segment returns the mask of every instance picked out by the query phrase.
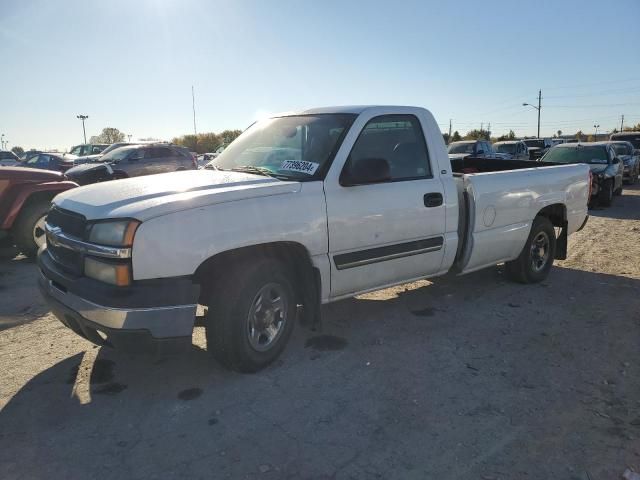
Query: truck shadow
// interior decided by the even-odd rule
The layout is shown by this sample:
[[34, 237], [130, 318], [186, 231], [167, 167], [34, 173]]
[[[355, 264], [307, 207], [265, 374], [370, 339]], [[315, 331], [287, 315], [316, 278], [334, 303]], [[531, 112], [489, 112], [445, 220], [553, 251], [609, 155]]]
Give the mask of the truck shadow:
[[640, 185], [624, 185], [623, 195], [614, 197], [611, 207], [598, 207], [589, 210], [589, 214], [596, 217], [630, 220], [640, 220]]
[[[305, 448], [322, 447], [306, 459], [305, 471], [324, 472], [323, 448], [337, 444], [350, 455], [381, 455], [397, 442], [399, 450], [424, 439], [425, 447], [441, 445], [452, 450], [461, 441], [483, 444], [487, 430], [511, 429], [508, 421], [500, 428], [494, 418], [503, 409], [517, 420], [527, 408], [552, 408], [549, 396], [555, 385], [564, 385], [567, 392], [574, 387], [602, 396], [601, 377], [628, 392], [638, 392], [638, 376], [620, 377], [619, 365], [637, 357], [637, 335], [628, 334], [640, 330], [640, 280], [618, 276], [555, 267], [547, 281], [533, 286], [507, 283], [501, 269], [490, 269], [461, 277], [419, 282], [326, 306], [321, 332], [299, 328], [280, 362], [255, 375], [241, 375], [223, 369], [199, 346], [180, 357], [143, 357], [122, 355], [107, 349], [89, 349], [61, 361], [39, 373], [19, 389], [0, 412], [0, 478], [48, 478], [53, 467], [59, 478], [116, 478], [166, 476], [176, 465], [197, 477], [197, 465], [224, 469], [237, 479], [265, 464], [281, 466], [283, 476], [300, 453], [298, 439], [305, 439]], [[434, 428], [403, 397], [408, 390], [419, 399], [425, 416], [442, 415], [441, 436], [429, 437], [425, 434]], [[594, 417], [590, 412], [588, 420], [576, 415], [576, 425], [561, 425], [568, 431], [590, 425]], [[377, 447], [369, 443], [377, 428], [385, 428], [387, 439]], [[531, 436], [540, 435], [545, 425], [535, 423]], [[486, 411], [487, 397], [501, 405]], [[549, 411], [550, 430], [560, 420]], [[339, 428], [325, 429], [322, 422], [338, 422]], [[576, 397], [566, 398], [568, 409], [578, 404]], [[330, 337], [341, 341], [309, 341], [319, 337]], [[466, 412], [487, 412], [475, 417], [460, 415]], [[446, 430], [450, 417], [458, 429]], [[353, 428], [358, 434], [348, 434], [344, 428]], [[627, 432], [626, 424], [615, 428]], [[615, 400], [626, 404], [626, 397]]]

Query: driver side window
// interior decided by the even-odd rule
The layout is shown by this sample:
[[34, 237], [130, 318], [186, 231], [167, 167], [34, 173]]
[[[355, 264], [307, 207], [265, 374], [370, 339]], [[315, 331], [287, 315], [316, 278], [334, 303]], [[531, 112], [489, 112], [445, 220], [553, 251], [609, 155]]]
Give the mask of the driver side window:
[[348, 178], [355, 165], [364, 166], [371, 160], [378, 163], [385, 161], [389, 167], [389, 181], [401, 181], [428, 178], [432, 176], [426, 144], [419, 120], [414, 115], [383, 115], [372, 119], [364, 127], [353, 147], [341, 175]]

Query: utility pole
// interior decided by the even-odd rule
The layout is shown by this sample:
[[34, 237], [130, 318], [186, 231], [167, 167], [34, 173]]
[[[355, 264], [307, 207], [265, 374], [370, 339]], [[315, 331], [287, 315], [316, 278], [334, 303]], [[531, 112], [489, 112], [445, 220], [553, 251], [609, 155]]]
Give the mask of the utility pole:
[[538, 122], [537, 137], [540, 138], [540, 121], [541, 103], [541, 89], [539, 90], [538, 105]]
[[452, 119], [450, 119], [449, 128], [449, 132], [448, 139], [449, 143], [451, 142], [452, 128]]
[[624, 120], [624, 114], [622, 114], [621, 119], [621, 125], [620, 132], [624, 131], [623, 130]]
[[4, 138], [5, 134], [1, 134], [0, 137], [0, 149], [4, 150]]
[[481, 121], [480, 132], [484, 131], [483, 130], [483, 127], [484, 123], [482, 122]]
[[194, 135], [197, 136], [196, 125], [196, 120], [195, 105], [195, 101], [194, 88], [192, 84], [192, 101], [193, 115]]
[[77, 118], [82, 120], [83, 129], [83, 133], [84, 143], [85, 145], [87, 143], [86, 139], [85, 120], [89, 118], [89, 116], [80, 114], [81, 115], [77, 115]]
[[126, 136], [128, 137], [128, 141], [131, 142], [131, 138], [132, 136], [133, 135], [129, 134]]

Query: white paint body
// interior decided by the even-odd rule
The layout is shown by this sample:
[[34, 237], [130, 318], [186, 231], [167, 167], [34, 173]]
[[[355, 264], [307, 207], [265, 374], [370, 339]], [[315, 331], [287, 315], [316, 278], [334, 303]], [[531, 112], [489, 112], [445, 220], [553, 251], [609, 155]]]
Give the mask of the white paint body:
[[[459, 241], [465, 240], [465, 253], [458, 267], [464, 273], [516, 258], [525, 244], [533, 219], [547, 205], [559, 203], [566, 206], [570, 234], [579, 228], [587, 216], [589, 169], [585, 164], [454, 176], [441, 133], [432, 115], [420, 107], [369, 107], [344, 107], [312, 110], [302, 113], [354, 113], [358, 116], [344, 139], [324, 180], [307, 182], [283, 181], [251, 174], [203, 170], [168, 173], [97, 184], [70, 190], [57, 196], [53, 202], [61, 208], [81, 213], [89, 220], [116, 218], [135, 218], [142, 222], [136, 233], [132, 255], [134, 280], [192, 275], [203, 262], [217, 254], [242, 247], [282, 241], [303, 245], [321, 276], [323, 303], [396, 284], [447, 273], [454, 264]], [[434, 178], [345, 187], [339, 184], [340, 173], [361, 130], [371, 118], [388, 114], [411, 114], [419, 118], [427, 144]], [[341, 270], [336, 267], [334, 257], [341, 254], [382, 247], [432, 237], [443, 237], [443, 246], [438, 250]], [[469, 231], [466, 239], [458, 239], [459, 223], [459, 189], [467, 191], [470, 200]], [[444, 204], [430, 209], [424, 206], [424, 194], [442, 193]]]

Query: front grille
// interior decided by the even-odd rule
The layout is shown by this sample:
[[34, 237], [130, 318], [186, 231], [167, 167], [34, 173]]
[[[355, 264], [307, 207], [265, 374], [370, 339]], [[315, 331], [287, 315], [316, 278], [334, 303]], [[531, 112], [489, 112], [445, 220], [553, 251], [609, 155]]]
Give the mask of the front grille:
[[48, 214], [46, 222], [50, 225], [60, 227], [64, 233], [78, 238], [83, 239], [85, 235], [86, 223], [86, 218], [80, 214], [66, 210], [57, 207], [53, 207]]
[[[79, 214], [66, 210], [57, 207], [53, 207], [48, 214], [46, 220], [49, 225], [60, 228], [64, 234], [82, 239], [84, 238], [86, 226], [86, 218]], [[77, 276], [82, 275], [84, 259], [82, 253], [60, 246], [56, 246], [55, 242], [48, 238], [47, 249], [51, 257], [57, 265], [67, 272]]]

